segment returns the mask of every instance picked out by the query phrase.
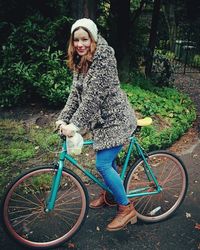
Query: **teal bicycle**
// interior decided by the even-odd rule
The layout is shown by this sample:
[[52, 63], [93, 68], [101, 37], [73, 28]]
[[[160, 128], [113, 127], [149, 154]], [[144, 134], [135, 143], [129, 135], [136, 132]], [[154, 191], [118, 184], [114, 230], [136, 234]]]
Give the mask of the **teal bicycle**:
[[[86, 176], [97, 184], [106, 191], [105, 199], [106, 203], [111, 204], [110, 196], [112, 193], [106, 185], [98, 178], [80, 164], [71, 156], [67, 152], [66, 140], [62, 138], [62, 151], [60, 152], [58, 164], [33, 168], [24, 173], [15, 179], [8, 189], [3, 200], [2, 211], [2, 215], [3, 223], [7, 231], [18, 243], [31, 248], [49, 249], [62, 244], [67, 241], [78, 232], [85, 220], [88, 212], [89, 202], [88, 191], [84, 183], [78, 175], [71, 170], [67, 168], [67, 163], [71, 163], [76, 168], [82, 171]], [[145, 222], [158, 222], [166, 219], [174, 213], [183, 201], [187, 190], [188, 182], [188, 177], [186, 169], [182, 161], [175, 154], [165, 151], [157, 151], [146, 153], [139, 144], [135, 136], [131, 136], [120, 174], [122, 180], [128, 197], [134, 204], [139, 219]], [[138, 158], [135, 163], [131, 163], [130, 159], [133, 149], [137, 150]], [[85, 146], [93, 145], [92, 141], [88, 140], [84, 142]]]

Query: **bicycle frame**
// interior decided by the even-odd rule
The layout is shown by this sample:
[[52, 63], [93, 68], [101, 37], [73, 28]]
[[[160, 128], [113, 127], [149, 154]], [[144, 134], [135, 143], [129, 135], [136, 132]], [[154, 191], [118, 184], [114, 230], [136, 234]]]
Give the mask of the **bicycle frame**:
[[[162, 191], [162, 187], [159, 184], [148, 162], [148, 156], [143, 150], [137, 141], [137, 139], [133, 136], [131, 136], [129, 145], [123, 166], [120, 174], [120, 178], [124, 181], [128, 166], [128, 164], [134, 147], [136, 149], [139, 155], [143, 160], [145, 164], [144, 165], [145, 172], [150, 183], [152, 180], [156, 187], [156, 190], [147, 192], [147, 190], [151, 187], [147, 186], [148, 187], [133, 190], [127, 194], [128, 199], [129, 198], [133, 198], [141, 196], [154, 195], [159, 193]], [[54, 177], [50, 194], [46, 206], [46, 212], [47, 212], [51, 211], [54, 207], [57, 195], [57, 191], [59, 187], [65, 160], [69, 161], [72, 164], [82, 172], [90, 179], [95, 183], [101, 187], [103, 189], [111, 193], [112, 195], [112, 192], [103, 182], [93, 175], [90, 171], [86, 169], [77, 162], [73, 157], [68, 154], [67, 153], [67, 149], [66, 140], [63, 140], [62, 150], [60, 154], [59, 159], [57, 171], [56, 175]], [[93, 141], [89, 140], [85, 140], [87, 141], [84, 141], [84, 146], [91, 145], [93, 144]]]

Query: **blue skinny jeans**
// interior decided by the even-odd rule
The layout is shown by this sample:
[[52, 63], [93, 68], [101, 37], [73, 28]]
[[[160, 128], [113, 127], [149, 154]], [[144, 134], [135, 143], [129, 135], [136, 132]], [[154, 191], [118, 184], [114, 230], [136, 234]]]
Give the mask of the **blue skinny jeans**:
[[103, 179], [105, 183], [110, 189], [113, 193], [115, 199], [118, 204], [123, 205], [127, 205], [129, 202], [126, 196], [126, 193], [121, 179], [119, 175], [118, 176], [116, 161], [115, 162], [118, 153], [119, 153], [122, 148], [122, 145], [111, 148], [100, 150], [96, 152], [96, 167], [99, 172], [103, 178]]

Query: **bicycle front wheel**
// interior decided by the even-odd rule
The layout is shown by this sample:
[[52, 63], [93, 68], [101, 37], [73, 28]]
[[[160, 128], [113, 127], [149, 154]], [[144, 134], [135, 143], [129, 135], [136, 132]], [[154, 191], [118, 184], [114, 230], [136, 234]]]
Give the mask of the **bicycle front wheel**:
[[10, 187], [5, 196], [3, 203], [3, 222], [9, 234], [20, 243], [31, 248], [48, 248], [55, 247], [70, 239], [80, 228], [86, 217], [88, 210], [88, 192], [80, 178], [70, 170], [64, 168], [62, 174], [61, 182], [59, 187], [56, 201], [54, 209], [50, 212], [46, 212], [46, 205], [51, 189], [53, 179], [57, 171], [54, 167], [38, 167], [27, 172], [16, 179]]
[[[161, 193], [144, 196], [140, 196], [130, 199], [133, 201], [135, 208], [137, 212], [138, 218], [146, 222], [157, 222], [165, 219], [172, 215], [182, 203], [186, 194], [188, 183], [188, 178], [186, 169], [182, 161], [175, 155], [171, 153], [164, 151], [156, 151], [148, 154], [148, 158], [147, 160], [158, 182], [162, 189]], [[125, 180], [124, 184], [127, 194], [132, 192], [137, 189], [144, 190], [147, 192], [156, 191], [156, 187], [154, 182], [148, 178], [144, 168], [145, 164], [143, 160], [139, 159], [131, 168], [128, 173]]]

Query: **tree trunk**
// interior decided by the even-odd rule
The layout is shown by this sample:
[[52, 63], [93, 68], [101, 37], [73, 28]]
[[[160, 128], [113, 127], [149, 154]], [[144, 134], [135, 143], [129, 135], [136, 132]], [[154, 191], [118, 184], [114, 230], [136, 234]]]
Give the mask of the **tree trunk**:
[[118, 61], [118, 66], [120, 79], [124, 81], [124, 80], [128, 79], [129, 71], [130, 59], [129, 54], [129, 50], [130, 18], [130, 0], [111, 0], [110, 3], [110, 14], [109, 18], [110, 40], [111, 45], [115, 49], [117, 61]]
[[73, 0], [71, 3], [71, 11], [72, 15], [71, 15], [75, 20], [78, 19], [86, 17], [86, 18], [90, 18], [95, 21], [96, 20], [97, 4], [97, 0]]
[[177, 27], [175, 15], [175, 4], [172, 0], [172, 2], [163, 4], [163, 7], [162, 7], [165, 19], [167, 24], [169, 35], [170, 50], [174, 50], [174, 45], [175, 47], [174, 41], [176, 40], [177, 32]]
[[73, 0], [71, 3], [71, 17], [75, 19], [75, 20], [79, 19], [83, 17], [84, 9], [84, 0]]
[[84, 7], [84, 17], [87, 17], [95, 21], [96, 20], [97, 8], [97, 0], [85, 0]]
[[146, 76], [150, 76], [151, 74], [152, 65], [153, 61], [153, 56], [156, 43], [157, 34], [157, 30], [159, 18], [160, 10], [161, 0], [155, 0], [154, 3], [152, 18], [151, 27], [149, 42], [148, 47], [148, 55], [146, 57], [146, 65], [145, 70]]

